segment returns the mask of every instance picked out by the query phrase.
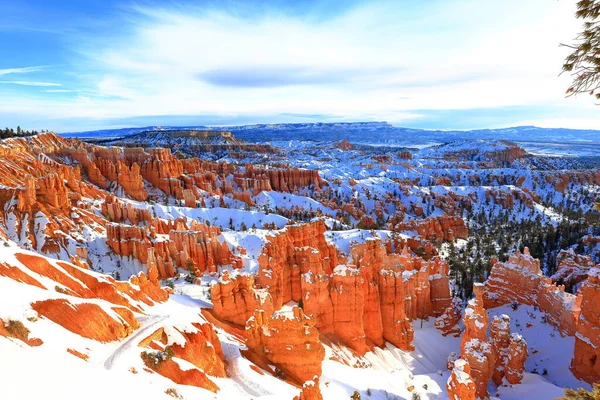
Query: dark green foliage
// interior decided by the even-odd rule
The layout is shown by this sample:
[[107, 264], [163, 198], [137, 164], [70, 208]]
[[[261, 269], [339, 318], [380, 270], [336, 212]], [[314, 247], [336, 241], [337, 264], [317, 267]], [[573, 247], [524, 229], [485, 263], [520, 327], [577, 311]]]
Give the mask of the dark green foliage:
[[565, 395], [557, 400], [600, 400], [600, 383], [596, 383], [591, 391], [587, 391], [582, 388], [576, 390], [570, 389], [565, 389]]
[[5, 128], [4, 130], [0, 129], [0, 139], [3, 139], [17, 137], [22, 137], [31, 136], [39, 133], [35, 130], [27, 131], [22, 130], [20, 126], [18, 126], [16, 130], [16, 131], [12, 128]]
[[575, 45], [564, 45], [572, 49], [572, 53], [566, 58], [562, 68], [564, 72], [572, 73], [573, 81], [567, 92], [569, 96], [581, 93], [588, 93], [598, 99], [600, 99], [600, 0], [579, 0], [577, 4], [576, 18], [584, 20], [583, 27], [583, 31], [577, 36]]

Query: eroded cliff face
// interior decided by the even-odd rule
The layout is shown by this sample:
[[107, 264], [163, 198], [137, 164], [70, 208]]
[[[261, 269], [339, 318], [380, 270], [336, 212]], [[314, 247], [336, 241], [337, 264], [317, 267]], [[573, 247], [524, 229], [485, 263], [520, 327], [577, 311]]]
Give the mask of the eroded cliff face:
[[550, 278], [555, 282], [560, 283], [565, 285], [565, 287], [573, 289], [580, 283], [587, 279], [588, 273], [590, 269], [596, 266], [591, 257], [583, 255], [576, 254], [572, 248], [567, 250], [562, 250], [557, 256], [557, 263], [558, 267], [556, 273]]
[[537, 306], [547, 315], [548, 321], [557, 327], [563, 335], [571, 335], [575, 333], [576, 322], [580, 312], [579, 300], [576, 295], [564, 292], [564, 286], [553, 284], [550, 278], [545, 277], [541, 271], [539, 260], [535, 259], [529, 253], [527, 247], [523, 253], [518, 252], [510, 256], [508, 261], [504, 263], [498, 262], [493, 265], [491, 273], [485, 284], [484, 302], [487, 309], [514, 302]]
[[[174, 276], [176, 267], [194, 271], [200, 275], [204, 273], [216, 272], [218, 266], [229, 265], [240, 268], [242, 260], [238, 257], [234, 256], [227, 244], [219, 240], [220, 228], [193, 222], [189, 228], [185, 220], [177, 220], [167, 224], [163, 221], [151, 219], [150, 225], [140, 226], [112, 223], [107, 224], [107, 244], [116, 254], [137, 259], [150, 268], [156, 267], [159, 279], [163, 279]], [[168, 233], [168, 237], [163, 236]]]
[[581, 296], [581, 313], [577, 322], [575, 334], [575, 344], [574, 355], [571, 364], [571, 370], [575, 376], [589, 383], [597, 382], [600, 378], [600, 269], [596, 268], [592, 268], [589, 272], [587, 281], [583, 284], [580, 290]]
[[459, 217], [442, 216], [440, 217], [433, 217], [420, 220], [412, 220], [395, 225], [394, 229], [398, 231], [416, 231], [420, 237], [435, 241], [452, 241], [457, 238], [462, 239], [467, 239], [468, 235], [468, 229], [465, 224], [463, 219]]
[[256, 310], [264, 310], [267, 315], [271, 315], [274, 310], [273, 303], [270, 295], [265, 289], [256, 289], [254, 283], [254, 276], [247, 274], [242, 274], [235, 277], [231, 277], [228, 271], [223, 271], [218, 281], [214, 282], [210, 289], [214, 312], [219, 318], [237, 325], [245, 326], [247, 320], [254, 315]]
[[424, 318], [442, 315], [451, 304], [448, 280], [448, 266], [439, 256], [427, 261], [412, 254], [405, 248], [401, 254], [389, 253], [379, 240], [369, 240], [365, 244], [352, 246], [349, 259], [338, 265], [344, 258], [338, 255], [334, 247], [326, 242], [324, 236], [325, 227], [319, 222], [291, 227], [269, 239], [259, 259], [260, 268], [257, 284], [272, 294], [274, 309], [290, 301], [301, 302], [305, 312], [313, 317], [320, 332], [348, 346], [359, 354], [363, 354], [374, 346], [382, 346], [386, 340], [403, 349], [412, 349], [413, 331], [410, 319]]
[[325, 351], [319, 340], [319, 334], [315, 327], [314, 319], [307, 317], [299, 307], [294, 307], [288, 311], [280, 310], [271, 315], [262, 310], [255, 311], [254, 316], [248, 320], [246, 325], [247, 343], [248, 347], [260, 356], [265, 358], [280, 369], [280, 374], [284, 379], [288, 379], [301, 385], [308, 381], [318, 380], [321, 375], [321, 365], [325, 355]]
[[474, 298], [470, 300], [464, 314], [463, 321], [465, 329], [461, 338], [461, 358], [467, 361], [471, 368], [471, 375], [476, 387], [476, 398], [488, 398], [488, 392], [487, 386], [494, 373], [495, 361], [495, 355], [491, 344], [487, 338], [487, 332], [489, 320], [487, 312], [483, 306], [483, 285], [474, 283]]

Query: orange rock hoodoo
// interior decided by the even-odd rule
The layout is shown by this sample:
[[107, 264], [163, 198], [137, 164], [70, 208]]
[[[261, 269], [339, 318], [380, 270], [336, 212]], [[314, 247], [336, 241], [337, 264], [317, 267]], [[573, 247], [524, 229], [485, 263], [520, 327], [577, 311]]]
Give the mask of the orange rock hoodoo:
[[485, 284], [484, 300], [486, 308], [491, 308], [515, 302], [530, 305], [538, 306], [540, 310], [546, 313], [548, 321], [557, 327], [563, 335], [574, 335], [576, 322], [580, 312], [580, 300], [574, 295], [565, 292], [564, 287], [552, 284], [551, 279], [544, 276], [541, 271], [539, 260], [535, 259], [529, 254], [527, 247], [523, 254], [519, 252], [511, 255], [506, 263], [497, 262], [493, 265], [491, 273]]
[[235, 324], [244, 326], [249, 318], [254, 315], [255, 310], [264, 310], [268, 316], [274, 312], [272, 301], [270, 294], [263, 289], [254, 289], [254, 276], [247, 274], [241, 274], [234, 278], [231, 277], [227, 271], [223, 271], [219, 279], [211, 287], [211, 296], [213, 304], [214, 313], [220, 318], [224, 320]]
[[527, 344], [523, 337], [519, 334], [510, 332], [510, 319], [507, 315], [503, 315], [499, 318], [495, 316], [492, 322], [490, 332], [490, 342], [494, 353], [495, 365], [494, 372], [492, 378], [495, 384], [500, 385], [505, 377], [510, 384], [517, 384], [521, 382], [527, 356]]
[[527, 344], [523, 337], [517, 333], [512, 333], [510, 339], [508, 351], [508, 355], [505, 366], [505, 374], [507, 381], [511, 384], [519, 384], [522, 380], [528, 351]]
[[487, 386], [494, 372], [495, 363], [494, 352], [491, 345], [487, 340], [488, 317], [487, 312], [483, 306], [483, 285], [475, 283], [474, 288], [475, 298], [469, 301], [468, 306], [465, 311], [463, 321], [465, 326], [465, 330], [461, 339], [461, 358], [467, 361], [471, 368], [471, 375], [476, 387], [476, 397], [485, 399], [488, 395]]
[[[229, 265], [240, 267], [241, 259], [233, 255], [226, 242], [221, 243], [217, 237], [222, 233], [218, 227], [195, 223], [189, 228], [183, 219], [175, 222], [176, 226], [166, 225], [159, 220], [152, 220], [149, 228], [113, 223], [107, 225], [107, 244], [115, 253], [127, 257], [131, 256], [145, 264], [151, 265], [157, 268], [159, 278], [163, 279], [174, 276], [176, 267], [192, 270], [198, 273], [215, 272], [218, 266]], [[168, 238], [158, 237], [156, 233], [168, 233]]]
[[471, 377], [471, 368], [467, 360], [459, 359], [454, 362], [451, 375], [448, 380], [446, 387], [450, 400], [475, 400], [476, 396], [476, 387], [475, 383]]
[[371, 346], [382, 346], [386, 340], [403, 349], [412, 349], [413, 331], [409, 319], [422, 318], [441, 315], [451, 304], [448, 282], [448, 265], [438, 257], [428, 262], [405, 251], [401, 254], [388, 254], [379, 240], [371, 240], [351, 248], [351, 264], [337, 265], [342, 258], [337, 255], [334, 247], [326, 242], [324, 236], [325, 227], [323, 221], [309, 224], [292, 226], [270, 238], [259, 258], [260, 267], [257, 285], [268, 290], [272, 297], [275, 310], [290, 301], [301, 302], [306, 313], [315, 319], [315, 325], [321, 333], [340, 341], [360, 354], [364, 354]]
[[576, 325], [574, 355], [571, 364], [571, 370], [575, 376], [589, 383], [597, 382], [600, 378], [600, 268], [592, 268], [589, 272], [587, 281], [582, 286], [580, 290], [581, 296], [581, 313]]
[[305, 315], [299, 307], [293, 307], [291, 311], [286, 312], [280, 311], [270, 316], [263, 310], [259, 310], [254, 313], [254, 317], [249, 319], [246, 325], [248, 347], [280, 368], [285, 377], [299, 384], [318, 379], [321, 375], [321, 366], [325, 355], [325, 351], [319, 340], [319, 332], [314, 328], [315, 321]]

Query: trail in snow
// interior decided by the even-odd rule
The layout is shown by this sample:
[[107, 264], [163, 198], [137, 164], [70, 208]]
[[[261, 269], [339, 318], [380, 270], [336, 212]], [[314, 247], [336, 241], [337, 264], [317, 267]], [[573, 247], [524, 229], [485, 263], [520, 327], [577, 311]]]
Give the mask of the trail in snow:
[[246, 378], [240, 368], [240, 362], [242, 358], [241, 354], [239, 354], [239, 347], [234, 344], [226, 343], [222, 343], [222, 349], [229, 363], [228, 368], [228, 372], [230, 376], [238, 385], [242, 387], [244, 391], [252, 396], [269, 396], [273, 394], [266, 390], [259, 385]]
[[105, 368], [110, 370], [114, 367], [115, 361], [125, 353], [129, 349], [134, 346], [137, 346], [138, 342], [137, 340], [143, 335], [147, 333], [157, 325], [161, 323], [169, 317], [168, 315], [155, 315], [147, 318], [144, 322], [144, 326], [136, 332], [124, 342], [108, 357], [104, 363]]

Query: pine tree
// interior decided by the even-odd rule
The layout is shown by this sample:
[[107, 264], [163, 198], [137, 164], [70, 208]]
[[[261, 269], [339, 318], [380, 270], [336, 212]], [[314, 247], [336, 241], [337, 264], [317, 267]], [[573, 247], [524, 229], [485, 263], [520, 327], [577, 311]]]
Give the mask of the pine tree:
[[584, 389], [580, 388], [576, 390], [570, 389], [565, 389], [565, 395], [557, 400], [600, 400], [600, 383], [595, 383], [591, 392]]

